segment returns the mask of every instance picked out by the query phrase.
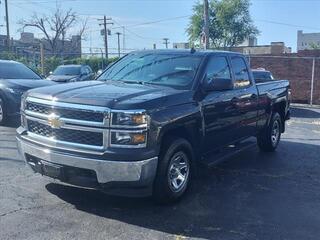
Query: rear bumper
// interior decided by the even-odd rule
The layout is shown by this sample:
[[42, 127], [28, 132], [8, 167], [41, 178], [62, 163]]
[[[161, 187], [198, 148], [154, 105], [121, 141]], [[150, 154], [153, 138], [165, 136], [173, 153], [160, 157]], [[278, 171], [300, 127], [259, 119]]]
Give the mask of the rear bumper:
[[[18, 134], [17, 139], [18, 150], [25, 161], [35, 172], [42, 173], [41, 168], [37, 168], [33, 162], [29, 158], [34, 158], [39, 159], [39, 163], [53, 164], [73, 171], [74, 173], [77, 169], [88, 170], [95, 173], [94, 179], [96, 183], [95, 188], [102, 190], [115, 195], [130, 196], [146, 196], [151, 195], [153, 182], [156, 174], [158, 159], [157, 157], [152, 158], [139, 161], [116, 161], [100, 160], [56, 152], [48, 148], [35, 145], [23, 139]], [[62, 179], [57, 178], [63, 182], [64, 182], [81, 187], [88, 186], [85, 184], [74, 183], [70, 177]], [[82, 177], [82, 181], [86, 181], [86, 179]]]

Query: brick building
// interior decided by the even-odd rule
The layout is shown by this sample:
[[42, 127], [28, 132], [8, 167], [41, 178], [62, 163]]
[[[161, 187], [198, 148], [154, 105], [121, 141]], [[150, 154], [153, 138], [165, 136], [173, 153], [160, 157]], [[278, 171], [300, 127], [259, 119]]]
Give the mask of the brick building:
[[311, 84], [313, 65], [313, 61], [315, 61], [314, 75], [313, 96], [313, 104], [320, 104], [320, 50], [305, 50], [303, 51], [298, 51], [298, 53], [285, 54], [281, 55], [260, 55], [258, 56], [250, 55], [249, 60], [252, 68], [257, 68], [261, 67], [271, 71], [276, 79], [289, 79], [292, 90], [292, 97], [294, 102], [305, 103], [310, 103], [311, 91]]

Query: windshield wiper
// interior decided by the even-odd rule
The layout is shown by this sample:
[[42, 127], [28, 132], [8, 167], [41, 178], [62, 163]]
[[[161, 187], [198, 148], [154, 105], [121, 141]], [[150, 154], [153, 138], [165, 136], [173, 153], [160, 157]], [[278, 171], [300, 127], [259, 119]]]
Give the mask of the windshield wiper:
[[120, 82], [131, 84], [138, 84], [143, 85], [146, 83], [143, 81], [136, 81], [124, 80], [120, 80]]

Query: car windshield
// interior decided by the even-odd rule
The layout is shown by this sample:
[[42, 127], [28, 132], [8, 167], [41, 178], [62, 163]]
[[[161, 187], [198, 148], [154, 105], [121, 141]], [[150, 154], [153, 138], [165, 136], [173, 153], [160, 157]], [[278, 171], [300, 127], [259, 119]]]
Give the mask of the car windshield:
[[0, 63], [0, 78], [3, 79], [41, 79], [37, 74], [27, 67], [25, 65], [17, 63]]
[[53, 73], [53, 75], [79, 75], [80, 73], [81, 67], [77, 66], [59, 66]]
[[256, 82], [264, 82], [274, 80], [273, 76], [272, 76], [271, 72], [265, 71], [253, 71], [253, 75]]
[[106, 80], [121, 81], [129, 83], [152, 84], [171, 86], [181, 89], [188, 89], [191, 85], [201, 61], [201, 57], [192, 55], [176, 54], [134, 53], [126, 56], [109, 68], [100, 76], [98, 80]]

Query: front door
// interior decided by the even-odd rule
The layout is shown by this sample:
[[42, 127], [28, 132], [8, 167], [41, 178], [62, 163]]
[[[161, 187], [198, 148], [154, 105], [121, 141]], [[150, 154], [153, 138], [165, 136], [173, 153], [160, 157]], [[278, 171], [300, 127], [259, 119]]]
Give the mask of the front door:
[[[204, 122], [204, 148], [205, 152], [210, 152], [231, 142], [237, 137], [236, 130], [241, 120], [239, 119], [238, 108], [234, 105], [233, 100], [238, 97], [238, 92], [232, 89], [228, 90], [207, 92], [201, 103]], [[225, 56], [214, 55], [209, 58], [206, 68], [206, 77], [203, 81], [213, 81], [218, 78], [223, 79], [231, 79], [233, 75], [231, 71], [230, 64], [228, 58]]]

